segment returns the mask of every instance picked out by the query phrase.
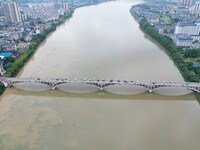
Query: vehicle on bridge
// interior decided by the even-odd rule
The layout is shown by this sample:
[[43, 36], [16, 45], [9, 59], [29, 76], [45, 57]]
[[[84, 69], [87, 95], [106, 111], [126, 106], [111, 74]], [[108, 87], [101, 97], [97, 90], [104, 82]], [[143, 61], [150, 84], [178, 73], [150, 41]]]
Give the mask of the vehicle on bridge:
[[98, 87], [101, 92], [105, 88], [109, 86], [116, 85], [133, 85], [141, 86], [148, 90], [149, 92], [153, 92], [153, 90], [164, 87], [183, 87], [198, 93], [200, 93], [200, 83], [190, 82], [163, 82], [149, 81], [121, 80], [103, 80], [97, 79], [99, 80], [93, 79], [85, 79], [87, 78], [81, 79], [76, 78], [72, 79], [54, 78], [14, 78], [4, 77], [0, 77], [0, 82], [2, 82], [5, 87], [9, 87], [15, 85], [13, 84], [22, 83], [38, 83], [45, 84], [51, 87], [51, 89], [55, 89], [58, 86], [64, 84], [78, 83], [85, 84], [89, 84]]

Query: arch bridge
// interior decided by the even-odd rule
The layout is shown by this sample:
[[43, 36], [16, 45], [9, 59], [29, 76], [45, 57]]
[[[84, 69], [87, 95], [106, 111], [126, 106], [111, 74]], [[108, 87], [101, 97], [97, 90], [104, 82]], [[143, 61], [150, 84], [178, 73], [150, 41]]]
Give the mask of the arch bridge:
[[183, 87], [198, 93], [200, 93], [200, 83], [190, 82], [167, 82], [151, 81], [147, 81], [127, 80], [106, 80], [90, 79], [66, 78], [16, 78], [0, 77], [0, 81], [5, 87], [9, 87], [19, 83], [38, 83], [47, 85], [51, 87], [51, 89], [56, 89], [57, 86], [64, 84], [78, 84], [76, 83], [83, 84], [87, 84], [92, 85], [98, 87], [101, 92], [105, 88], [109, 86], [116, 85], [133, 85], [141, 86], [148, 90], [149, 92], [153, 92], [153, 90], [163, 87]]

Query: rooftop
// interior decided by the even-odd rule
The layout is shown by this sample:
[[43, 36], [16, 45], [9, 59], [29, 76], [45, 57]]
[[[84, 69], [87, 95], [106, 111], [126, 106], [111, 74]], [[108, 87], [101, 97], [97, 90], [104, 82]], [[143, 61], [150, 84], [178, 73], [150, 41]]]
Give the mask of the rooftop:
[[177, 34], [175, 35], [177, 39], [182, 40], [193, 40], [190, 36], [183, 34]]

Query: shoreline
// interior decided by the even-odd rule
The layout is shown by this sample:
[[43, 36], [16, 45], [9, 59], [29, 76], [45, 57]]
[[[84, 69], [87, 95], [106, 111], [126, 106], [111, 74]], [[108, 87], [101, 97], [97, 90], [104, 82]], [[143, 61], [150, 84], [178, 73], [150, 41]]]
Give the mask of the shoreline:
[[[87, 6], [97, 5], [101, 3], [108, 2], [110, 0], [98, 3], [87, 4], [76, 7], [69, 9], [69, 12], [64, 15], [62, 15], [59, 19], [54, 21], [51, 26], [50, 29], [45, 30], [42, 34], [39, 34], [34, 36], [28, 49], [15, 60], [9, 68], [7, 68], [6, 73], [1, 77], [15, 77], [21, 72], [23, 68], [29, 61], [38, 49], [39, 46], [45, 41], [47, 37], [55, 31], [56, 31], [57, 27], [61, 25], [71, 18], [72, 16], [73, 18], [73, 14], [76, 9], [79, 8]], [[2, 83], [0, 83], [0, 96], [3, 94], [6, 89]]]
[[[26, 64], [27, 64], [34, 54], [38, 49], [38, 48], [47, 38], [47, 37], [55, 31], [56, 31], [56, 28], [64, 23], [73, 16], [74, 11], [78, 8], [84, 7], [87, 6], [97, 5], [101, 3], [97, 3], [95, 4], [90, 4], [77, 7], [73, 8], [70, 12], [66, 14], [53, 23], [51, 28], [49, 29], [51, 30], [46, 31], [42, 34], [41, 34], [32, 41], [29, 49], [25, 52], [17, 59], [15, 61], [7, 70], [7, 72], [2, 76], [7, 77], [16, 77], [18, 74], [19, 76], [20, 71], [22, 71]], [[174, 60], [167, 51], [165, 47], [157, 40], [154, 38], [142, 28], [141, 29], [141, 25], [140, 24], [140, 29], [148, 35], [160, 45], [167, 54], [172, 60], [180, 72], [184, 80], [185, 80], [185, 78], [183, 74], [179, 68], [178, 67]], [[140, 18], [141, 17], [136, 15], [138, 14], [133, 14], [131, 11], [131, 14], [138, 23], [141, 21]], [[0, 95], [2, 95], [6, 88], [1, 84], [0, 85]], [[196, 98], [200, 104], [200, 95], [195, 93]], [[105, 1], [105, 2], [109, 2], [110, 1]], [[104, 2], [100, 2], [103, 3], [105, 3]], [[138, 5], [140, 5], [139, 3]], [[136, 4], [135, 6], [137, 6]]]
[[[194, 82], [198, 82], [200, 81], [196, 78], [187, 74], [186, 75], [186, 71], [189, 72], [188, 66], [186, 62], [185, 63], [184, 58], [181, 57], [180, 52], [180, 51], [177, 46], [173, 43], [172, 39], [159, 33], [154, 29], [152, 25], [151, 25], [147, 22], [146, 18], [142, 17], [135, 13], [133, 9], [139, 5], [140, 5], [139, 3], [138, 5], [132, 6], [131, 10], [130, 8], [130, 13], [132, 16], [138, 23], [141, 30], [148, 35], [159, 44], [160, 47], [161, 45], [163, 49], [168, 56], [173, 62], [175, 66], [176, 66], [184, 80], [185, 81]], [[194, 93], [194, 96], [199, 104], [200, 104], [200, 94], [196, 93]], [[185, 70], [185, 66], [187, 70], [185, 71]], [[164, 39], [162, 42], [161, 39]], [[168, 42], [163, 42], [163, 41], [167, 41]], [[179, 59], [181, 60], [176, 60]], [[183, 68], [184, 66], [184, 70]]]

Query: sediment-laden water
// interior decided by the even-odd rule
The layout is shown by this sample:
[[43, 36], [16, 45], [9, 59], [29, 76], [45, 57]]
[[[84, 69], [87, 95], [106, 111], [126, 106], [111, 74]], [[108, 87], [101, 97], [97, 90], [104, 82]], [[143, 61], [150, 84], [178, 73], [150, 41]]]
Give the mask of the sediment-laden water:
[[[50, 88], [43, 85], [15, 85], [20, 88], [28, 89], [32, 91], [26, 91], [14, 88], [10, 88], [1, 96], [0, 109], [0, 149], [9, 150], [27, 149], [34, 150], [64, 150], [68, 149], [85, 150], [131, 150], [135, 149], [140, 150], [198, 150], [200, 147], [200, 112], [199, 105], [192, 94], [181, 96], [175, 96], [187, 92], [179, 89], [160, 89], [156, 91], [157, 94], [144, 93], [144, 89], [139, 87], [121, 87], [115, 86], [107, 88], [105, 92], [100, 92], [93, 88], [81, 85], [60, 86], [58, 90], [47, 90]], [[140, 2], [138, 0], [133, 2], [109, 2], [98, 5], [78, 8], [71, 19], [62, 25], [58, 27], [56, 31], [48, 37], [35, 54], [20, 73], [18, 77], [59, 77], [82, 78], [116, 79], [139, 80], [172, 81], [183, 81], [181, 75], [170, 59], [158, 45], [139, 29], [139, 25], [133, 18], [129, 12], [131, 6]], [[39, 89], [39, 92], [33, 92]]]

